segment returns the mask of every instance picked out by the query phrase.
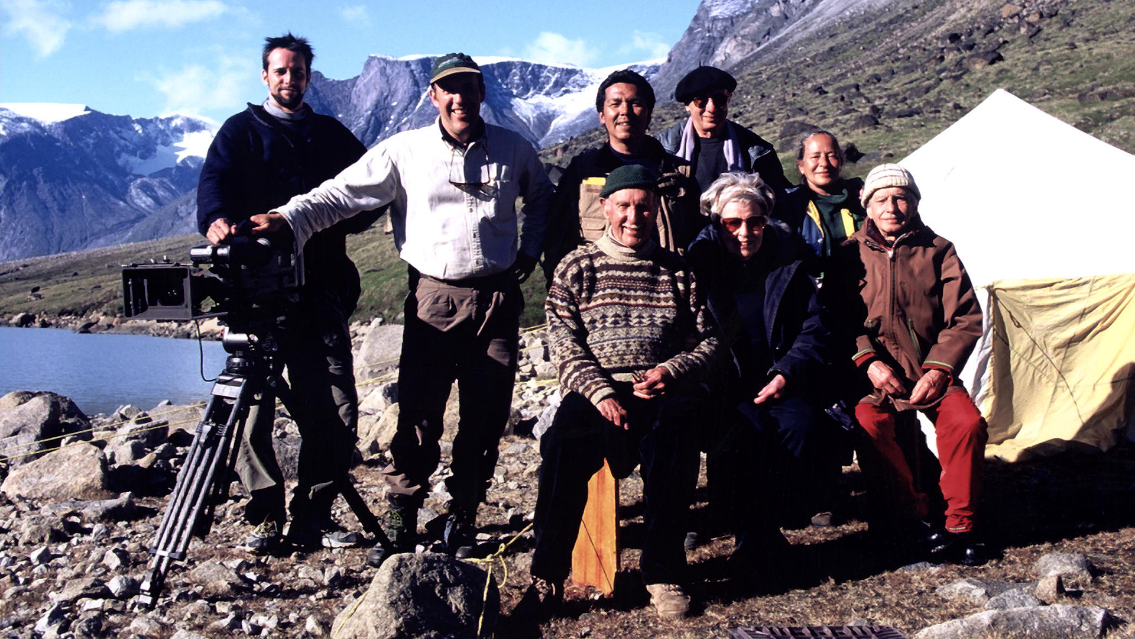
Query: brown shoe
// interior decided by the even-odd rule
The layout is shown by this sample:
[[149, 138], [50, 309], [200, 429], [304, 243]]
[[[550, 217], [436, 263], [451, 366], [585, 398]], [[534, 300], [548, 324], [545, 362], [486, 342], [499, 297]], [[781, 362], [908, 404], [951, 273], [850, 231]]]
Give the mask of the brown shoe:
[[658, 583], [645, 586], [651, 597], [651, 603], [661, 617], [671, 619], [680, 619], [685, 617], [689, 610], [690, 598], [679, 585]]

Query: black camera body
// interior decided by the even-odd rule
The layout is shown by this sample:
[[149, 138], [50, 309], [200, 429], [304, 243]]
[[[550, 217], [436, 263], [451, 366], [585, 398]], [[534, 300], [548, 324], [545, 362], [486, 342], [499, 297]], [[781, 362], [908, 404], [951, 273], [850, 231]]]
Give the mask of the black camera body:
[[[288, 251], [280, 249], [264, 238], [237, 237], [230, 244], [198, 246], [190, 250], [191, 265], [184, 265], [179, 263], [124, 266], [122, 270], [125, 318], [182, 321], [215, 317], [224, 320], [232, 316], [247, 317], [259, 310], [270, 315], [281, 313], [287, 302], [296, 300], [299, 288], [303, 283], [302, 257], [297, 254], [289, 241]], [[212, 305], [205, 306], [207, 299]]]

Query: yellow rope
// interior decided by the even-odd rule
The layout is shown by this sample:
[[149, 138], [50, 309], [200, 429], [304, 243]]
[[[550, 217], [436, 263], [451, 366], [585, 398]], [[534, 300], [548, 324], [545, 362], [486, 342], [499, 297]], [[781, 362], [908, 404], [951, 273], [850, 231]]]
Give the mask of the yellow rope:
[[[44, 454], [82, 444], [88, 444], [100, 441], [108, 441], [115, 438], [128, 437], [136, 434], [187, 423], [197, 423], [199, 420], [184, 420], [176, 422], [169, 422], [145, 428], [134, 430], [128, 433], [117, 433], [103, 437], [80, 441], [51, 448], [29, 451], [8, 456], [0, 457], [0, 462], [16, 459], [33, 455]], [[30, 442], [15, 446], [30, 446], [37, 443], [59, 439], [76, 433], [69, 433], [65, 435]]]
[[331, 638], [334, 639], [339, 632], [354, 613], [370, 593], [370, 588], [361, 596], [353, 602], [347, 613], [339, 624], [338, 628], [332, 627]]
[[[12, 449], [38, 443], [43, 443], [60, 439], [75, 435], [118, 427], [129, 423], [134, 420], [125, 420], [77, 431], [70, 432], [57, 436], [50, 437], [22, 444], [16, 444], [7, 448], [0, 449], [0, 453], [6, 452]], [[146, 413], [150, 418], [159, 417], [166, 414], [178, 412], [186, 408], [195, 408], [204, 406], [204, 402], [199, 402], [160, 413], [150, 414]], [[98, 439], [90, 441], [100, 441]], [[136, 432], [145, 432], [143, 431], [133, 431]]]
[[477, 636], [480, 637], [483, 629], [484, 615], [489, 591], [489, 586], [492, 581], [493, 567], [496, 561], [499, 561], [503, 569], [503, 574], [502, 583], [507, 583], [508, 579], [508, 569], [507, 564], [503, 561], [503, 556], [508, 547], [532, 528], [533, 524], [530, 523], [518, 533], [505, 543], [502, 543], [496, 551], [487, 557], [480, 559], [472, 559], [466, 560], [470, 563], [487, 565], [487, 575], [483, 594], [482, 609], [478, 619]]

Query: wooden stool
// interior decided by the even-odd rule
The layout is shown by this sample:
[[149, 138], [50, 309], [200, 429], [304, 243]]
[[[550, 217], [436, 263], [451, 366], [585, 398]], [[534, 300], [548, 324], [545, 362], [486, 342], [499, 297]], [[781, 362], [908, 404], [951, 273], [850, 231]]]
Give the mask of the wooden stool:
[[618, 571], [618, 480], [614, 477], [605, 461], [603, 467], [591, 477], [588, 483], [588, 497], [572, 559], [572, 581], [577, 584], [594, 587], [608, 597], [613, 596], [615, 575]]

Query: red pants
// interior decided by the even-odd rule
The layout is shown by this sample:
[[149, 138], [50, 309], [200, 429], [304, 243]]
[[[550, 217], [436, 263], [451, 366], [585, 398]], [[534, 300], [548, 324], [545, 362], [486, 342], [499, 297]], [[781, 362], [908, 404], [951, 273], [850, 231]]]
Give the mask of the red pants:
[[[973, 529], [976, 504], [980, 491], [983, 473], [984, 448], [988, 438], [986, 423], [966, 391], [955, 391], [947, 394], [939, 404], [923, 411], [934, 425], [938, 455], [942, 468], [939, 484], [946, 503], [946, 528], [952, 532], [965, 532]], [[928, 510], [928, 496], [916, 492], [911, 471], [895, 438], [895, 412], [893, 407], [861, 403], [855, 409], [856, 418], [870, 440], [873, 450], [860, 457], [866, 474], [874, 477], [876, 484], [884, 486], [900, 518], [925, 518]]]

